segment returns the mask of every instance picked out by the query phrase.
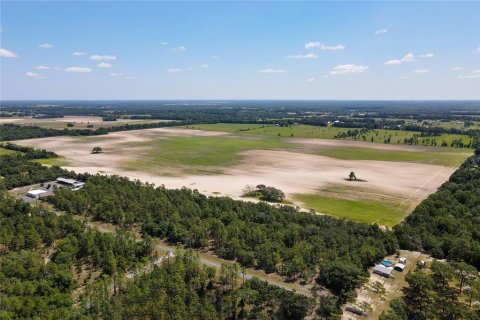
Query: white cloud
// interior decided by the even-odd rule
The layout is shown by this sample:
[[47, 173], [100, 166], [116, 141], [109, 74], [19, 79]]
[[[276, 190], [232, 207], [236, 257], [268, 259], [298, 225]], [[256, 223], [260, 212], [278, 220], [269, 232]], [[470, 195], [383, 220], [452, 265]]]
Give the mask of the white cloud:
[[45, 43], [37, 45], [41, 48], [45, 49], [49, 49], [53, 47], [53, 44], [48, 43]]
[[111, 68], [112, 66], [112, 64], [110, 63], [102, 62], [96, 65], [98, 66], [96, 67], [101, 68]]
[[397, 78], [402, 79], [408, 79], [408, 77], [406, 76], [400, 76]]
[[[403, 58], [399, 59], [397, 59], [389, 60], [383, 63], [386, 65], [397, 65], [402, 63], [403, 62], [411, 62], [415, 60], [415, 55], [412, 53], [407, 53]], [[433, 57], [433, 54], [432, 55]]]
[[214, 55], [209, 57], [210, 59], [214, 59], [215, 60], [219, 58], [217, 55]]
[[183, 70], [179, 68], [170, 68], [166, 70], [166, 72], [171, 73], [179, 73], [183, 72]]
[[335, 51], [342, 50], [346, 48], [345, 46], [341, 44], [335, 45], [326, 45], [320, 42], [309, 42], [305, 44], [305, 48], [308, 49], [312, 49], [314, 48], [324, 50], [328, 50]]
[[86, 67], [68, 67], [64, 69], [65, 72], [76, 73], [89, 73], [93, 71], [90, 68]]
[[367, 66], [358, 65], [352, 64], [345, 64], [343, 65], [338, 65], [335, 67], [333, 69], [330, 73], [330, 74], [335, 75], [343, 74], [347, 74], [364, 73], [368, 71], [369, 67]]
[[425, 58], [434, 58], [434, 54], [432, 53], [428, 53], [420, 55], [420, 57]]
[[87, 54], [84, 52], [76, 51], [75, 53], [74, 51], [72, 55], [75, 56], [83, 56]]
[[308, 81], [306, 82], [314, 82], [317, 80], [314, 78], [310, 78], [306, 80]]
[[110, 73], [109, 76], [114, 77], [121, 77], [125, 75], [122, 73]]
[[307, 53], [309, 54], [301, 55], [303, 54], [293, 55], [288, 55], [287, 58], [292, 59], [314, 59], [318, 58], [318, 55], [314, 53]]
[[16, 53], [3, 48], [0, 48], [0, 57], [9, 58], [15, 58], [19, 56]]
[[62, 69], [58, 67], [53, 67], [53, 70], [57, 70], [57, 71]]
[[177, 51], [182, 52], [186, 51], [186, 47], [182, 46], [180, 46], [178, 47], [170, 49], [173, 51]]
[[429, 72], [429, 69], [418, 69], [413, 72], [416, 74], [425, 74]]
[[208, 69], [210, 66], [207, 64], [201, 64], [200, 67], [204, 69]]
[[476, 50], [477, 53], [480, 53], [480, 45]]
[[415, 55], [412, 53], [408, 53], [400, 60], [403, 62], [411, 62], [415, 60]]
[[48, 70], [51, 68], [48, 66], [44, 65], [40, 65], [36, 67], [36, 69], [41, 70]]
[[29, 77], [38, 79], [42, 79], [41, 75], [37, 73], [31, 72], [26, 72], [25, 75]]
[[461, 67], [453, 67], [452, 66], [451, 71], [461, 71], [465, 68]]
[[470, 74], [466, 75], [459, 75], [458, 78], [467, 79], [480, 78], [480, 69], [479, 69], [472, 71]]
[[394, 60], [390, 60], [385, 62], [384, 64], [387, 65], [392, 65], [401, 64], [402, 62], [401, 60], [395, 59]]
[[98, 61], [105, 60], [116, 60], [116, 56], [102, 55], [95, 54], [95, 55], [90, 56], [90, 60]]
[[261, 73], [276, 74], [280, 74], [285, 73], [285, 70], [281, 69], [275, 69], [268, 68], [264, 69], [260, 69], [259, 72]]
[[168, 43], [166, 42], [161, 42], [161, 45], [164, 46], [168, 46]]
[[384, 34], [388, 32], [388, 29], [378, 29], [380, 30], [376, 30], [374, 33], [378, 35], [379, 34]]

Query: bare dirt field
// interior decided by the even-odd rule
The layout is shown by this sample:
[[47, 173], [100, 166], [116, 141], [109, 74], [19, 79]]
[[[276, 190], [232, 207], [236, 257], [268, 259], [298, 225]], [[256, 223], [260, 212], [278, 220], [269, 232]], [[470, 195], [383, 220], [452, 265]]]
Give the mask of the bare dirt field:
[[[223, 152], [233, 152], [235, 161], [228, 160], [221, 169], [205, 173], [201, 171], [182, 171], [181, 168], [197, 167], [196, 163], [191, 164], [195, 157], [200, 159], [222, 140], [230, 137], [232, 145], [238, 145], [241, 138], [231, 133], [171, 128], [151, 129], [111, 133], [105, 136], [85, 137], [54, 137], [16, 141], [15, 143], [51, 150], [61, 155], [68, 164], [64, 168], [80, 172], [116, 174], [172, 188], [189, 187], [209, 195], [223, 195], [239, 199], [245, 186], [263, 184], [280, 188], [297, 206], [309, 209], [303, 203], [294, 199], [295, 194], [343, 194], [342, 198], [354, 200], [365, 198], [377, 201], [390, 201], [399, 206], [404, 206], [407, 213], [418, 203], [436, 190], [454, 171], [456, 167], [397, 161], [346, 160], [313, 154], [302, 153], [304, 146], [312, 143], [345, 144], [345, 141], [318, 141], [312, 142], [307, 139], [292, 139], [282, 145], [276, 142], [275, 147], [269, 148], [262, 144], [258, 149], [236, 149]], [[182, 145], [192, 140], [193, 147], [189, 145], [185, 148], [199, 147], [192, 156], [189, 152], [183, 160], [181, 154], [176, 158], [167, 158], [173, 154], [184, 151], [184, 149], [176, 150], [161, 142], [181, 138]], [[351, 171], [355, 171], [357, 176], [366, 182], [353, 182], [345, 180]], [[162, 157], [155, 158], [146, 165], [142, 165], [143, 158], [151, 156], [151, 152], [161, 153]], [[105, 152], [100, 154], [90, 154], [94, 146], [100, 146]], [[361, 142], [358, 146], [373, 148], [387, 148], [380, 144], [369, 144], [365, 146]], [[167, 163], [164, 159], [180, 159], [181, 166], [175, 163]], [[198, 139], [204, 139], [212, 144], [198, 146]], [[387, 146], [406, 150], [411, 151], [408, 146]], [[206, 158], [212, 161], [221, 156], [214, 153], [214, 159]], [[155, 165], [155, 159], [159, 159], [159, 163]], [[125, 163], [130, 164], [127, 171]], [[137, 162], [139, 167], [131, 166]], [[168, 174], [170, 169], [175, 175]], [[149, 145], [156, 145], [154, 149]]]

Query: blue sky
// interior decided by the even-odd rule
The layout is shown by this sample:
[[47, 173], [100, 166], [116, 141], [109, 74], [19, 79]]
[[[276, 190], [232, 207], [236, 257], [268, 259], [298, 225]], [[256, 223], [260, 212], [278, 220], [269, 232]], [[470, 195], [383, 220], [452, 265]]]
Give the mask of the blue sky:
[[155, 2], [9, 2], [1, 1], [0, 99], [13, 99], [480, 99], [480, 2]]

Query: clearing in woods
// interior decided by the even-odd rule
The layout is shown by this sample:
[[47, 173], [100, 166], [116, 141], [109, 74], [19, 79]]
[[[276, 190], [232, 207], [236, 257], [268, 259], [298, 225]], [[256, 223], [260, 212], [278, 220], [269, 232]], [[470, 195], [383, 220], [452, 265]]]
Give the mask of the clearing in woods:
[[[464, 149], [380, 144], [353, 141], [288, 138], [175, 128], [158, 128], [112, 133], [103, 136], [85, 137], [53, 137], [16, 141], [15, 143], [54, 151], [62, 157], [49, 164], [58, 164], [77, 172], [116, 174], [172, 188], [189, 187], [211, 196], [223, 195], [241, 200], [242, 190], [246, 185], [266, 184], [283, 190], [290, 201], [302, 208], [353, 220], [391, 226], [398, 222], [420, 202], [447, 180], [458, 164], [470, 154]], [[347, 181], [348, 174], [352, 171], [365, 182]], [[99, 146], [104, 150], [99, 154], [91, 154], [92, 148]]]

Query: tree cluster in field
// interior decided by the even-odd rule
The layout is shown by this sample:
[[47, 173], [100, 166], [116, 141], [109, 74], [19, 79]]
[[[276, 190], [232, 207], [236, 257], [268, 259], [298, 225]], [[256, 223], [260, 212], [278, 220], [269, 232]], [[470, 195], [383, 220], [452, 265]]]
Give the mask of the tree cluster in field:
[[273, 207], [265, 203], [256, 204], [233, 200], [225, 197], [206, 197], [198, 192], [187, 189], [171, 190], [116, 176], [90, 176], [82, 190], [74, 192], [66, 189], [58, 190], [55, 195], [47, 200], [58, 209], [76, 214], [87, 214], [94, 219], [128, 227], [139, 225], [144, 233], [163, 239], [173, 244], [180, 243], [188, 247], [199, 249], [211, 249], [221, 258], [235, 260], [243, 266], [259, 268], [269, 273], [276, 272], [289, 280], [301, 279], [308, 280], [315, 278], [336, 293], [343, 301], [355, 293], [353, 289], [365, 279], [367, 268], [386, 255], [394, 252], [397, 247], [396, 239], [391, 232], [383, 230], [376, 225], [359, 224], [326, 216], [319, 216], [312, 213], [300, 212], [291, 206]]
[[480, 157], [474, 156], [466, 160], [456, 172], [436, 192], [432, 194], [419, 205], [415, 209], [401, 224], [394, 227], [395, 234], [399, 240], [400, 246], [405, 249], [427, 251], [434, 257], [440, 259], [445, 258], [458, 261], [465, 261], [480, 269]]
[[428, 268], [420, 269], [408, 274], [406, 278], [408, 286], [402, 290], [403, 296], [390, 302], [391, 309], [380, 316], [380, 320], [404, 320], [417, 319], [421, 320], [434, 319], [456, 319], [475, 320], [480, 318], [480, 305], [474, 305], [480, 301], [480, 276], [477, 269], [463, 262], [457, 263], [451, 263], [434, 261]]
[[281, 202], [285, 199], [285, 195], [283, 191], [279, 189], [261, 184], [255, 187], [248, 185], [244, 188], [242, 196], [247, 197], [251, 197], [258, 198], [261, 200], [269, 202]]
[[46, 149], [35, 149], [30, 147], [17, 145], [9, 142], [5, 143], [0, 143], [0, 148], [6, 149], [22, 153], [22, 156], [27, 159], [35, 159], [54, 158], [59, 156], [54, 152], [45, 150]]
[[117, 295], [109, 296], [105, 290], [107, 283], [98, 282], [91, 285], [87, 290], [86, 296], [90, 296], [85, 307], [87, 313], [95, 319], [273, 319], [303, 319], [312, 307], [313, 300], [270, 285], [255, 278], [247, 281], [240, 279], [235, 267], [223, 265], [218, 273], [213, 267], [201, 266], [198, 260], [191, 252], [187, 251], [176, 255], [175, 259], [168, 259], [160, 268], [155, 267], [153, 271], [139, 277], [135, 281], [120, 285]]
[[[78, 315], [79, 311], [75, 308], [72, 294], [74, 289], [82, 287], [84, 282], [95, 281], [97, 277], [112, 277], [133, 267], [153, 252], [152, 242], [147, 240], [138, 242], [131, 236], [126, 233], [110, 234], [103, 234], [89, 228], [69, 216], [59, 216], [43, 207], [32, 207], [24, 202], [8, 196], [6, 191], [0, 189], [0, 319], [67, 319]], [[77, 281], [83, 273], [82, 282]]]

